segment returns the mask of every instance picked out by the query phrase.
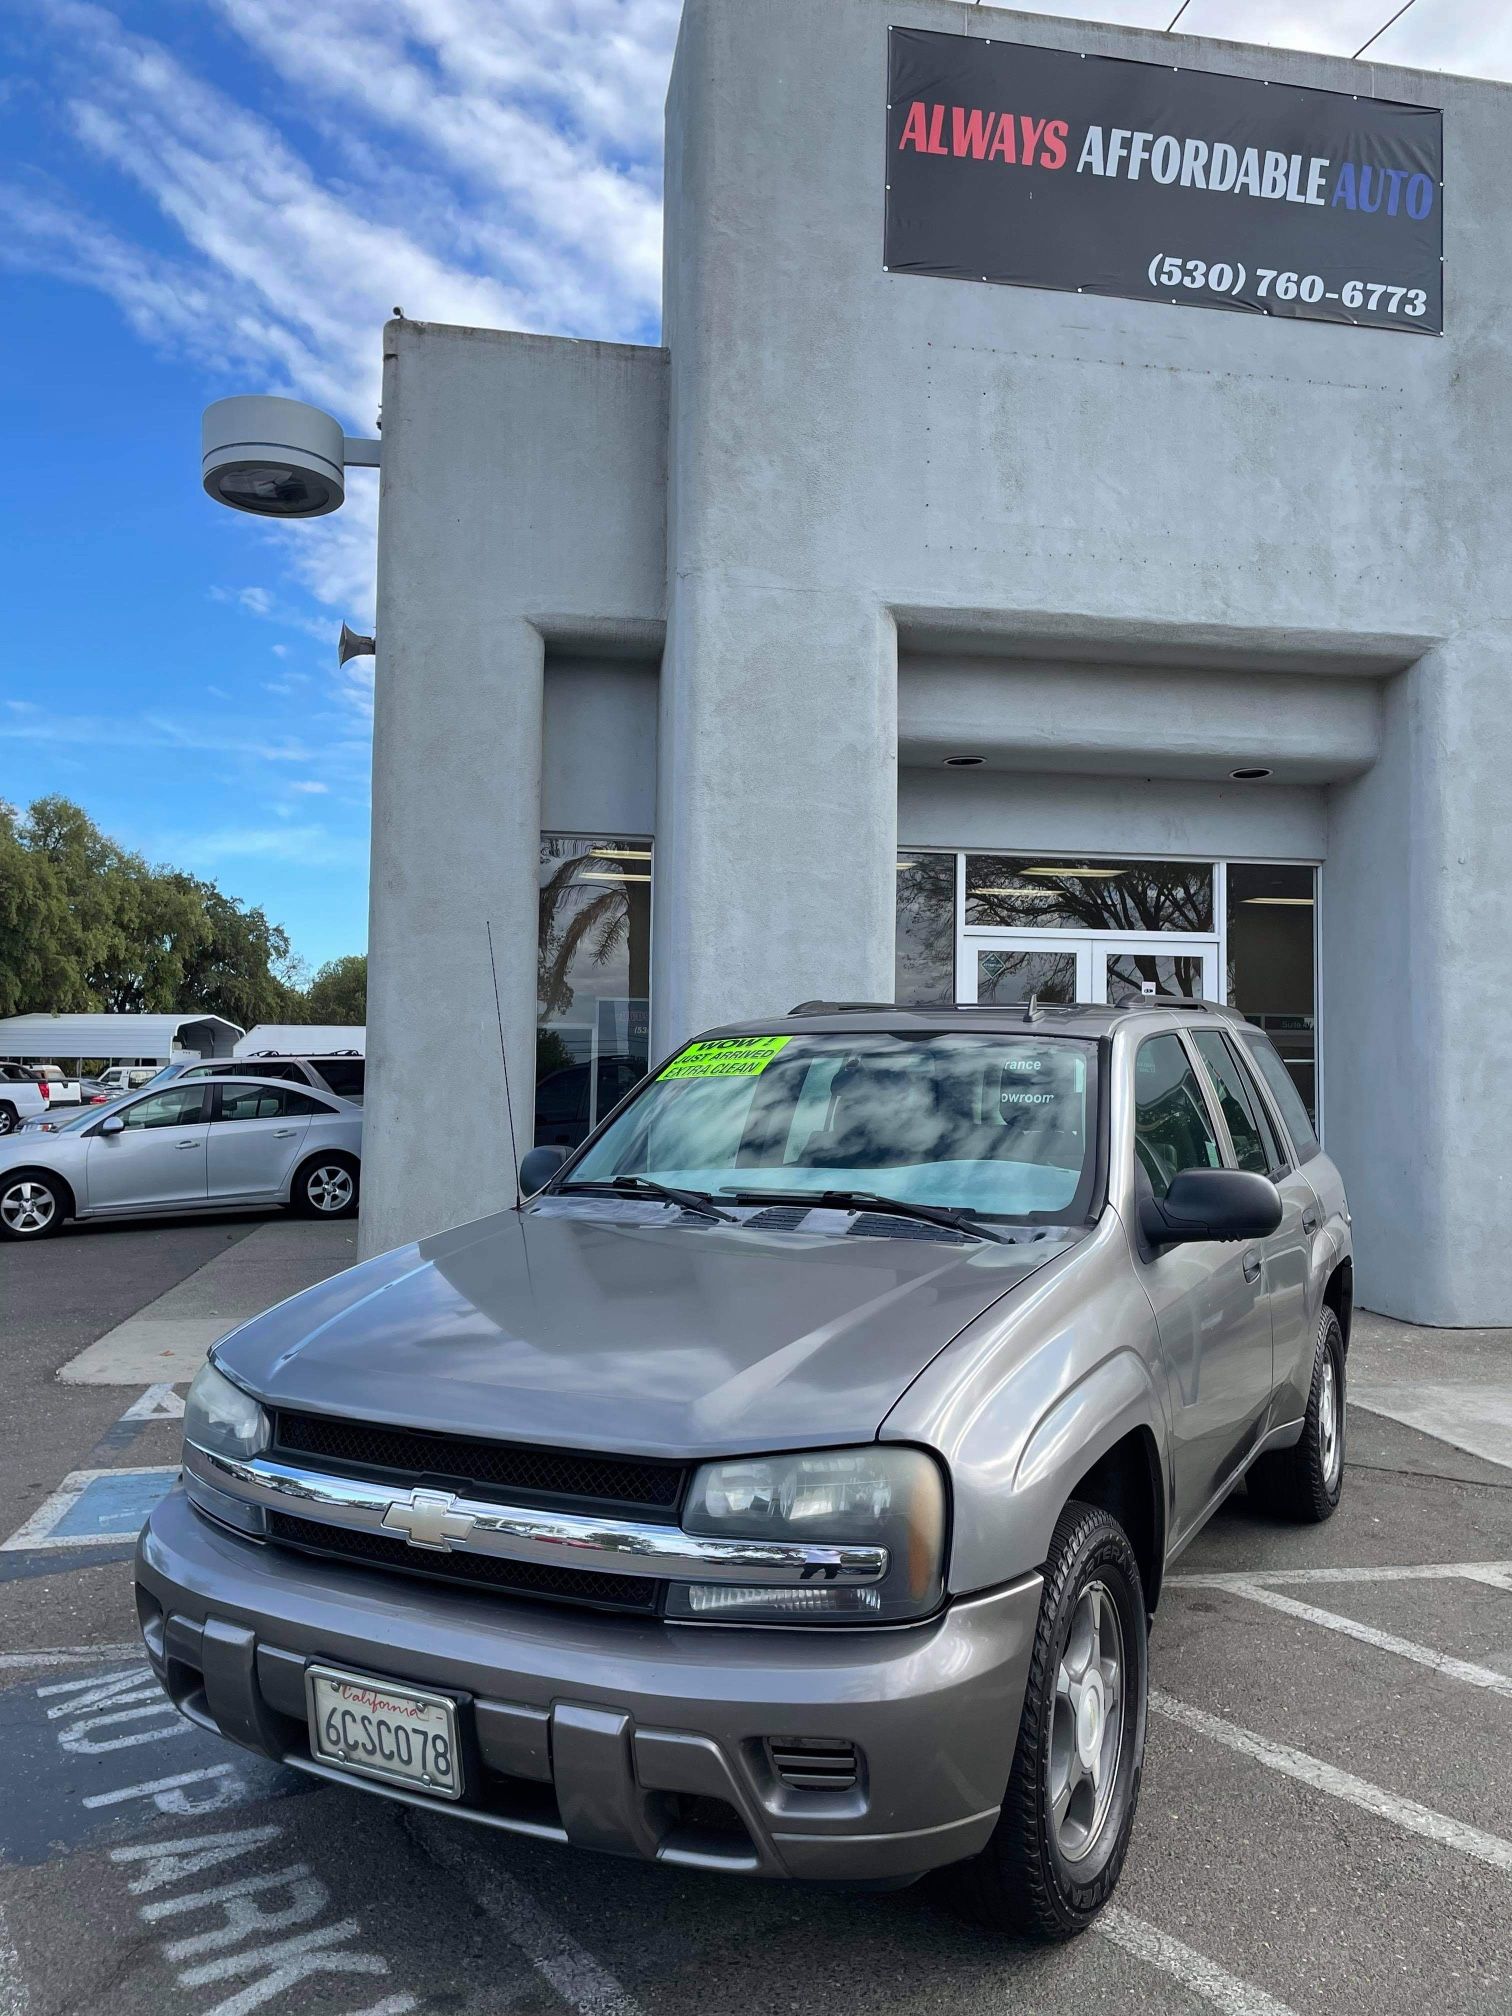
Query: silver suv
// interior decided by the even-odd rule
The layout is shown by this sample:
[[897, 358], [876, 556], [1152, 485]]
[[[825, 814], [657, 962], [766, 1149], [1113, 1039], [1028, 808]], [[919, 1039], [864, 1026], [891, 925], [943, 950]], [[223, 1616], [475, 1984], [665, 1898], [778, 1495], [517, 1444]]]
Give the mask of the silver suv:
[[339, 1052], [294, 1054], [266, 1051], [225, 1059], [176, 1061], [164, 1067], [151, 1082], [158, 1084], [181, 1078], [251, 1077], [305, 1085], [360, 1105], [365, 1093], [365, 1057], [360, 1051], [348, 1050]]
[[1129, 1006], [917, 1010], [819, 1005], [692, 1042], [635, 1089], [580, 1150], [533, 1149], [521, 1170], [530, 1201], [331, 1278], [224, 1338], [189, 1395], [182, 1484], [151, 1515], [136, 1560], [139, 1619], [155, 1672], [187, 1717], [309, 1773], [544, 1839], [710, 1870], [900, 1882], [949, 1864], [948, 1886], [991, 1926], [1060, 1939], [1085, 1927], [1114, 1890], [1134, 1823], [1147, 1724], [1147, 1627], [1167, 1565], [1241, 1479], [1266, 1515], [1319, 1522], [1340, 1498], [1352, 1264], [1345, 1194], [1279, 1058], [1261, 1033], [1227, 1010], [1155, 1001]]

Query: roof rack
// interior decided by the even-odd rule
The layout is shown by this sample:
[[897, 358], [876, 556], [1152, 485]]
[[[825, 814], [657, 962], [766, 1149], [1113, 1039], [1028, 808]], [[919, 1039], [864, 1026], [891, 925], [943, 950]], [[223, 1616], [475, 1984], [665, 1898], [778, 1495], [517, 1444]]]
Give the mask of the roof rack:
[[1002, 1015], [1022, 1006], [1025, 1022], [1038, 1021], [1048, 1012], [1085, 1013], [1089, 1011], [1112, 1014], [1156, 1007], [1164, 1009], [1177, 1008], [1222, 1015], [1238, 1015], [1240, 1011], [1222, 1002], [1170, 993], [1134, 996], [1122, 1002], [1048, 1002], [1033, 993], [1027, 1003], [889, 1002], [810, 999], [788, 1009], [787, 1016], [856, 1013], [910, 1013], [932, 1015], [957, 1013]]

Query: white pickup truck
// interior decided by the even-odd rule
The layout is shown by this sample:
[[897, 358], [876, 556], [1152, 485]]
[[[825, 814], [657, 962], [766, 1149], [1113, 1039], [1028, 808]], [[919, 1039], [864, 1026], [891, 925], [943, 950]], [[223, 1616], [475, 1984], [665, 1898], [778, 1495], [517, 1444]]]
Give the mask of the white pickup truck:
[[43, 1062], [29, 1066], [49, 1088], [49, 1107], [80, 1105], [84, 1101], [80, 1079], [69, 1079], [58, 1064]]
[[45, 1116], [51, 1109], [53, 1102], [53, 1084], [42, 1076], [36, 1066], [0, 1062], [0, 1137], [14, 1132], [28, 1120]]

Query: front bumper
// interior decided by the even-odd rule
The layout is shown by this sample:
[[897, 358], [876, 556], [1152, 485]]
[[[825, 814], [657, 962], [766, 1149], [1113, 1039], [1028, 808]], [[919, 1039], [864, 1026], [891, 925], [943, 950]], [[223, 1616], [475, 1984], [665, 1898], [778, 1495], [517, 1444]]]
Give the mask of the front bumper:
[[[420, 1584], [239, 1539], [195, 1512], [179, 1486], [155, 1508], [137, 1548], [138, 1612], [152, 1668], [181, 1711], [206, 1727], [310, 1774], [518, 1833], [668, 1863], [773, 1876], [849, 1880], [906, 1878], [975, 1853], [990, 1837], [1011, 1768], [1040, 1596], [1038, 1575], [953, 1606], [928, 1625], [830, 1630], [671, 1625], [651, 1618], [612, 1617]], [[461, 1805], [352, 1777], [311, 1758], [306, 1732], [304, 1670], [312, 1660], [455, 1693], [460, 1701], [468, 1789]], [[777, 1774], [767, 1740], [845, 1742], [857, 1749], [857, 1783], [846, 1790], [788, 1786]]]

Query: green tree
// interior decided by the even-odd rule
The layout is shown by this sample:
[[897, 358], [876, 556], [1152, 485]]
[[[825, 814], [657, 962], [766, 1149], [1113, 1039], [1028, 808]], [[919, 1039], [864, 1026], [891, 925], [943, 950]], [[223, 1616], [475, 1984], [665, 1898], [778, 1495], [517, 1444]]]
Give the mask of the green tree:
[[207, 881], [150, 863], [108, 838], [79, 806], [56, 795], [35, 801], [24, 817], [0, 805], [0, 1014], [45, 1011], [165, 1012], [182, 1009], [216, 1013], [250, 1028], [254, 1022], [304, 1020], [302, 971], [292, 957], [287, 934], [259, 908], [246, 906]]
[[365, 954], [352, 954], [330, 961], [321, 966], [304, 994], [302, 1019], [316, 1024], [361, 1025], [366, 1023], [367, 959]]
[[91, 1006], [82, 976], [77, 975], [63, 946], [72, 928], [65, 884], [51, 863], [28, 845], [26, 834], [13, 807], [0, 803], [0, 1014], [11, 1015], [45, 1005], [63, 1012]]

